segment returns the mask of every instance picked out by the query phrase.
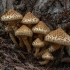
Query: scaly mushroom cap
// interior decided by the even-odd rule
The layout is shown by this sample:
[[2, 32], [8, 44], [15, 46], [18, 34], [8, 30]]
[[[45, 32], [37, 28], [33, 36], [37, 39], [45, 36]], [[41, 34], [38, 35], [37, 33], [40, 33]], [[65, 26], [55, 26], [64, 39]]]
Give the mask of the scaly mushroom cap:
[[26, 25], [22, 25], [17, 31], [16, 29], [15, 35], [18, 36], [27, 36], [32, 37], [33, 34], [30, 28], [29, 29]]
[[70, 45], [70, 37], [65, 31], [60, 28], [59, 28], [55, 30], [50, 32], [50, 33], [45, 36], [45, 41], [53, 42], [56, 43], [64, 45]]
[[50, 30], [50, 29], [44, 22], [40, 21], [39, 22], [39, 23], [32, 28], [32, 31], [35, 33], [46, 34], [51, 31]]
[[37, 39], [33, 41], [32, 45], [35, 47], [44, 47], [44, 45], [45, 45], [43, 41], [41, 41], [38, 37]]
[[51, 53], [47, 52], [45, 52], [42, 56], [43, 59], [51, 60], [55, 59], [54, 58]]
[[3, 21], [10, 21], [19, 20], [23, 18], [23, 16], [19, 13], [14, 10], [10, 9], [7, 13], [2, 16], [1, 19]]
[[31, 12], [28, 12], [23, 18], [21, 22], [21, 23], [26, 24], [37, 24], [39, 21], [39, 19], [34, 16]]

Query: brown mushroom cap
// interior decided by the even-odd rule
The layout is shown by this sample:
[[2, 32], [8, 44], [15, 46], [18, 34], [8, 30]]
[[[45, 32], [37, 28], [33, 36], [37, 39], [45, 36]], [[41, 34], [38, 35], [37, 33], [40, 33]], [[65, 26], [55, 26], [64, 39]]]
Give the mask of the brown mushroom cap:
[[32, 31], [35, 33], [46, 34], [51, 31], [50, 30], [50, 29], [44, 22], [40, 21], [39, 22], [39, 23], [32, 28]]
[[19, 20], [23, 18], [23, 16], [19, 13], [14, 10], [10, 9], [7, 13], [2, 16], [1, 19], [3, 21], [8, 21]]
[[21, 23], [26, 24], [37, 24], [39, 21], [40, 20], [36, 17], [30, 12], [28, 12], [23, 18], [21, 22]]
[[41, 41], [38, 37], [37, 39], [33, 41], [32, 45], [35, 47], [43, 47], [45, 45], [43, 41]]
[[30, 28], [29, 29], [26, 25], [22, 25], [19, 29], [16, 30], [15, 35], [18, 36], [23, 36], [21, 35], [26, 36], [32, 37], [33, 34]]
[[59, 44], [66, 45], [70, 45], [70, 37], [65, 31], [60, 28], [59, 28], [55, 30], [50, 32], [50, 33], [45, 36], [45, 41], [47, 41]]
[[47, 52], [45, 52], [42, 56], [43, 59], [52, 60], [53, 60], [54, 57], [53, 57], [51, 53]]

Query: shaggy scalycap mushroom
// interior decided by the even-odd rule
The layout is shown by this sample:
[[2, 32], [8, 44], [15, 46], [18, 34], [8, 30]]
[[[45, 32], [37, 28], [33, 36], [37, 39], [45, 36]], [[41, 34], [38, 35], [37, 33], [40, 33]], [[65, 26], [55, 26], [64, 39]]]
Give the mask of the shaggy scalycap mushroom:
[[53, 55], [47, 51], [42, 55], [42, 59], [44, 59], [44, 61], [38, 62], [42, 65], [44, 65], [48, 63], [49, 61], [54, 59]]
[[11, 8], [8, 12], [1, 17], [1, 21], [8, 21], [19, 20], [23, 18], [23, 16], [19, 13], [12, 9]]
[[39, 38], [42, 39], [42, 35], [45, 35], [50, 32], [50, 28], [44, 23], [45, 22], [39, 21], [39, 23], [32, 28], [32, 30], [33, 32], [38, 34]]
[[39, 22], [39, 23], [32, 28], [32, 31], [35, 33], [44, 34], [48, 34], [46, 33], [50, 32], [50, 29], [44, 22], [40, 21]]
[[40, 48], [44, 47], [44, 45], [45, 45], [43, 41], [42, 41], [38, 38], [35, 40], [34, 40], [32, 44], [34, 48], [36, 48], [34, 56], [37, 57], [37, 55], [39, 52]]
[[47, 52], [45, 52], [42, 56], [43, 59], [52, 60], [53, 60], [53, 57], [51, 53]]
[[50, 33], [45, 36], [45, 41], [47, 41], [60, 44], [65, 45], [70, 45], [70, 37], [63, 29], [59, 28], [55, 30], [50, 32]]
[[21, 23], [26, 24], [37, 24], [39, 21], [40, 20], [36, 17], [30, 12], [28, 12], [23, 18], [21, 22]]
[[27, 48], [28, 52], [32, 51], [31, 50], [31, 47], [27, 39], [27, 37], [32, 37], [33, 34], [30, 28], [29, 29], [26, 25], [22, 25], [20, 28], [15, 31], [15, 35], [18, 36], [20, 36], [22, 39]]
[[35, 47], [43, 47], [44, 46], [44, 42], [42, 41], [38, 38], [37, 39], [33, 41], [32, 45]]
[[32, 37], [33, 34], [30, 28], [29, 29], [26, 25], [22, 25], [15, 33], [16, 37], [18, 35], [19, 36], [23, 36], [21, 35], [25, 36]]

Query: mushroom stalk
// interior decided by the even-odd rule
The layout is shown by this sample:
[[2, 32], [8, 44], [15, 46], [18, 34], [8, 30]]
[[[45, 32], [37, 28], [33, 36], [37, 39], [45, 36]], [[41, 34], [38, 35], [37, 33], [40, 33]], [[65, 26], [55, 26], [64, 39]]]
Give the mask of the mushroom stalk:
[[24, 45], [23, 41], [21, 37], [17, 36], [19, 40], [19, 45], [20, 47], [24, 47]]
[[18, 46], [18, 44], [15, 39], [13, 35], [11, 34], [13, 33], [9, 33], [9, 35], [11, 39], [16, 46]]
[[39, 52], [40, 48], [36, 48], [35, 51], [34, 55], [36, 58]]
[[22, 39], [27, 48], [28, 52], [32, 51], [31, 50], [31, 47], [27, 39], [27, 37], [25, 37], [23, 38], [22, 36]]
[[49, 61], [50, 60], [46, 60], [39, 62], [40, 65], [44, 65], [48, 63]]
[[9, 25], [6, 27], [5, 26], [5, 31], [8, 32], [11, 39], [16, 46], [18, 46], [18, 44], [13, 34], [12, 33], [13, 30], [12, 29]]

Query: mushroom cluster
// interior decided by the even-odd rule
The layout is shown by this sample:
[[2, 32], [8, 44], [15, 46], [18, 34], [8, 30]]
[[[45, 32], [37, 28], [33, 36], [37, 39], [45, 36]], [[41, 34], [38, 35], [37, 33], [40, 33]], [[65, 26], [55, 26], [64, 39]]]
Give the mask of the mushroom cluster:
[[[30, 12], [26, 13], [24, 17], [19, 13], [17, 11], [10, 9], [8, 12], [1, 17], [1, 20], [5, 22], [8, 22], [8, 24], [5, 28], [5, 31], [8, 32], [9, 35], [14, 44], [17, 46], [23, 47], [26, 46], [28, 52], [31, 52], [31, 50], [34, 50], [35, 54], [34, 52], [34, 57], [37, 58], [41, 58], [45, 61], [38, 62], [42, 65], [47, 64], [50, 60], [54, 60], [54, 55], [53, 57], [52, 52], [54, 52], [60, 48], [61, 48], [61, 45], [70, 46], [70, 36], [61, 28], [59, 28], [55, 30], [51, 31], [49, 27], [42, 21], [41, 21]], [[19, 44], [17, 41], [15, 37], [17, 37], [19, 41]], [[49, 46], [49, 47], [46, 46], [50, 45]]]

